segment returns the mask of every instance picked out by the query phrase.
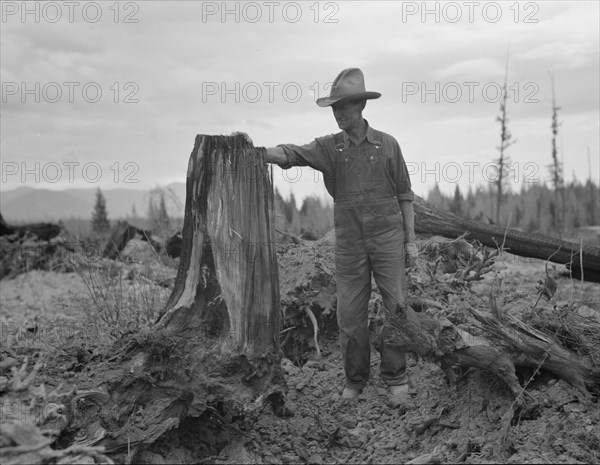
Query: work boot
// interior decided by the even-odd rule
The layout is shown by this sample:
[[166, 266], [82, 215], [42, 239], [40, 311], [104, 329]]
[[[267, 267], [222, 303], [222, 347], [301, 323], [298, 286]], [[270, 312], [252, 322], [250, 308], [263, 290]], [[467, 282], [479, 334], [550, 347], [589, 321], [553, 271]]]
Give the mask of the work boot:
[[389, 403], [392, 408], [397, 408], [401, 406], [405, 408], [407, 407], [410, 399], [409, 394], [409, 388], [408, 384], [390, 386], [389, 391], [389, 395], [388, 399]]
[[358, 389], [351, 388], [347, 386], [346, 386], [343, 391], [341, 395], [342, 399], [355, 399], [361, 394], [362, 390]]

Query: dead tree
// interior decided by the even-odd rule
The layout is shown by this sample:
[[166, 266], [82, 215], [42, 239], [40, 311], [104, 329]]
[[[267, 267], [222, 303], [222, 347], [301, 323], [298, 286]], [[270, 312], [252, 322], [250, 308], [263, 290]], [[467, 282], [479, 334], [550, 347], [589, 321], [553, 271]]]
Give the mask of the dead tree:
[[501, 135], [500, 145], [497, 147], [499, 151], [499, 157], [495, 160], [498, 167], [498, 176], [495, 182], [496, 192], [496, 213], [495, 222], [500, 225], [500, 215], [502, 204], [504, 200], [506, 181], [509, 174], [509, 168], [510, 160], [508, 156], [505, 152], [509, 146], [516, 142], [512, 139], [512, 135], [508, 128], [507, 104], [508, 100], [508, 71], [509, 53], [507, 49], [504, 84], [502, 91], [503, 93], [500, 105], [500, 115], [495, 119], [500, 123], [501, 129], [500, 137]]
[[476, 240], [487, 247], [498, 248], [503, 245], [505, 250], [515, 255], [536, 258], [566, 265], [572, 272], [573, 277], [580, 279], [582, 270], [585, 281], [600, 282], [600, 248], [591, 246], [582, 247], [578, 244], [539, 234], [524, 233], [514, 229], [500, 227], [496, 225], [482, 223], [455, 215], [451, 213], [437, 208], [419, 197], [415, 197], [415, 230], [420, 233], [441, 235], [448, 238], [457, 238], [466, 234], [467, 241]]
[[551, 126], [552, 136], [552, 145], [551, 154], [552, 162], [549, 168], [552, 184], [554, 191], [554, 205], [551, 211], [552, 215], [552, 226], [561, 236], [565, 227], [564, 221], [565, 211], [565, 198], [564, 179], [563, 166], [558, 157], [557, 141], [558, 129], [561, 124], [558, 120], [558, 111], [562, 109], [556, 105], [554, 82], [554, 76], [550, 73], [551, 86], [552, 92], [552, 122]]
[[72, 408], [77, 408], [66, 434], [77, 432], [84, 444], [105, 446], [107, 452], [128, 452], [132, 456], [150, 446], [166, 433], [175, 434], [208, 421], [217, 414], [221, 420], [236, 417], [240, 423], [257, 414], [269, 402], [278, 414], [285, 413], [283, 397], [286, 387], [280, 366], [279, 335], [280, 303], [278, 270], [273, 237], [271, 182], [264, 161], [265, 149], [256, 149], [241, 136], [231, 137], [198, 135], [188, 164], [182, 254], [174, 289], [164, 309], [151, 330], [123, 340], [115, 346], [108, 362], [100, 362], [92, 369], [97, 375], [91, 380], [92, 393]]

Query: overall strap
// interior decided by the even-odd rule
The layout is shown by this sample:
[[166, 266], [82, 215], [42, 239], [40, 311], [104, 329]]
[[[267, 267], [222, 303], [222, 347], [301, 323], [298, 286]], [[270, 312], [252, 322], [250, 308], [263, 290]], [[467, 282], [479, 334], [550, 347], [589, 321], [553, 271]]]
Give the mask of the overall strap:
[[375, 140], [376, 148], [379, 149], [383, 146], [383, 134], [382, 132], [377, 130], [373, 130], [373, 135]]
[[340, 132], [335, 134], [334, 135], [333, 141], [335, 149], [339, 151], [342, 151], [345, 145], [343, 138], [343, 134], [344, 133]]

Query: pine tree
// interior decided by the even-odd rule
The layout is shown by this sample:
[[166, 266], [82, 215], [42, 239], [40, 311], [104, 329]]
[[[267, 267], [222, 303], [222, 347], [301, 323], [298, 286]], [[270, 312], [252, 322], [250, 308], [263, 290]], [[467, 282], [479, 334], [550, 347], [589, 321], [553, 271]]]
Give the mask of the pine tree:
[[472, 187], [470, 184], [469, 187], [466, 199], [466, 212], [465, 212], [467, 217], [472, 218], [474, 214], [475, 210], [477, 204], [475, 196], [473, 192]]
[[444, 197], [441, 192], [438, 183], [435, 183], [432, 189], [428, 192], [427, 201], [435, 206], [441, 208], [445, 208], [445, 204]]
[[148, 202], [147, 219], [147, 227], [151, 229], [155, 228], [155, 224], [157, 216], [157, 208], [154, 202], [154, 200], [151, 191]]
[[104, 233], [110, 229], [110, 221], [109, 223], [106, 207], [106, 202], [104, 197], [99, 187], [96, 193], [96, 199], [92, 216], [92, 230], [97, 233]]
[[464, 208], [463, 207], [464, 200], [458, 184], [457, 184], [455, 189], [454, 196], [449, 206], [450, 211], [455, 214], [462, 216]]
[[157, 222], [159, 229], [163, 230], [167, 230], [170, 226], [170, 219], [167, 212], [164, 192], [161, 191], [160, 196], [160, 200], [158, 209], [157, 214]]
[[284, 213], [286, 225], [290, 230], [295, 224], [295, 220], [297, 212], [295, 197], [291, 192], [289, 201], [284, 202]]

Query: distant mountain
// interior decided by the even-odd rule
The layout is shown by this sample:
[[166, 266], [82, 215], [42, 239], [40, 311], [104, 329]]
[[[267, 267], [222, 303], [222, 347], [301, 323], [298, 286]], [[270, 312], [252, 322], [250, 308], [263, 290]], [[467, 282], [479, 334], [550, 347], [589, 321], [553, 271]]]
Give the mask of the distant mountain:
[[[0, 211], [7, 222], [48, 221], [55, 221], [68, 218], [91, 218], [96, 192], [96, 188], [82, 189], [68, 189], [59, 191], [26, 187], [19, 188], [0, 192]], [[151, 191], [118, 188], [102, 190], [106, 203], [109, 219], [122, 218], [131, 214], [134, 205], [138, 216], [146, 216]], [[185, 183], [177, 182], [163, 187], [166, 194], [166, 202], [169, 213], [173, 216], [182, 216], [185, 203]]]
[[12, 200], [18, 197], [28, 193], [35, 189], [28, 187], [20, 187], [15, 189], [6, 191], [2, 190], [0, 197], [0, 202], [7, 202]]

